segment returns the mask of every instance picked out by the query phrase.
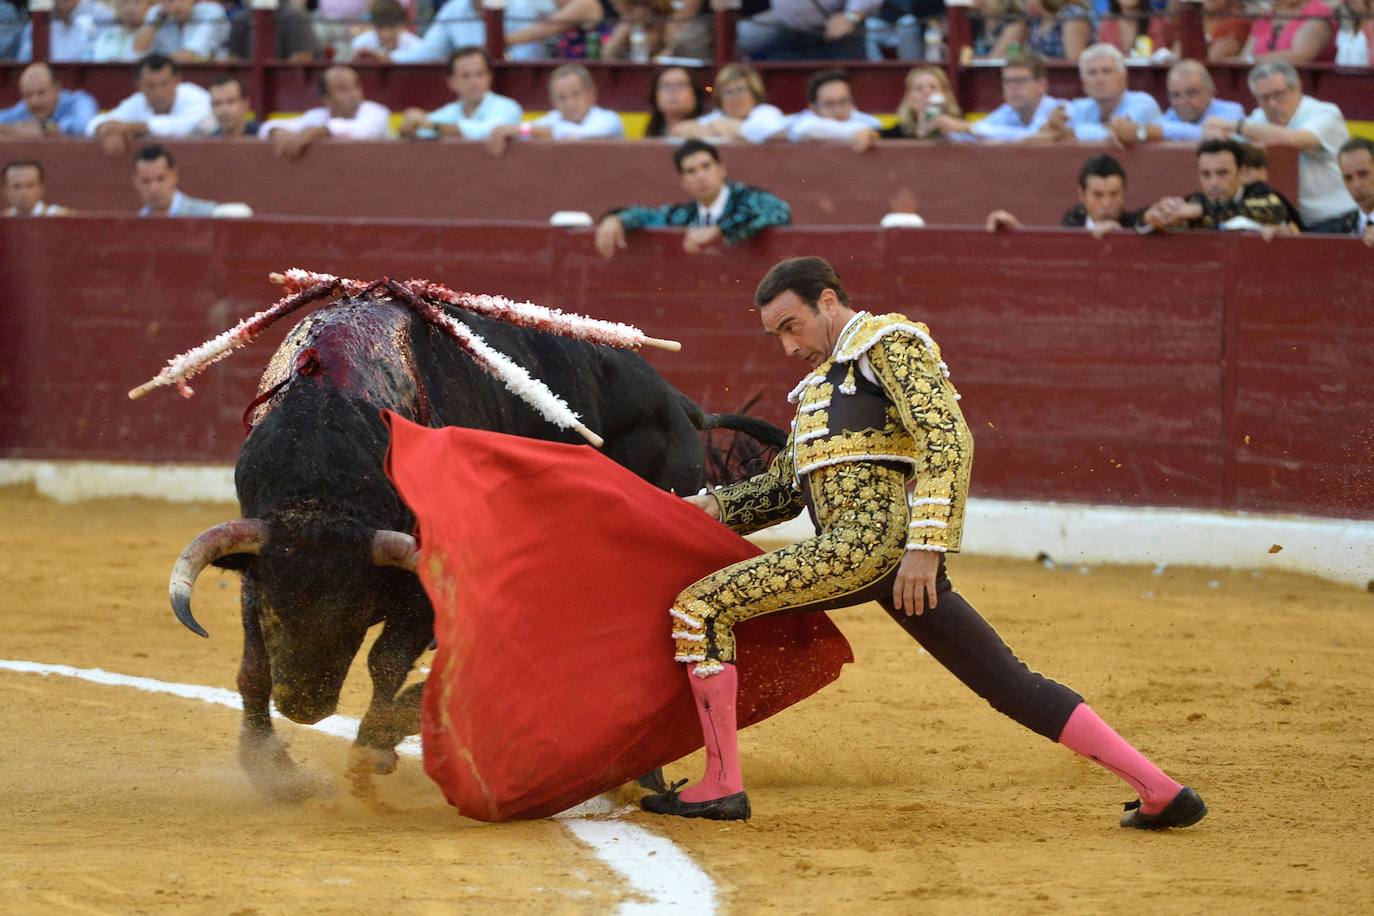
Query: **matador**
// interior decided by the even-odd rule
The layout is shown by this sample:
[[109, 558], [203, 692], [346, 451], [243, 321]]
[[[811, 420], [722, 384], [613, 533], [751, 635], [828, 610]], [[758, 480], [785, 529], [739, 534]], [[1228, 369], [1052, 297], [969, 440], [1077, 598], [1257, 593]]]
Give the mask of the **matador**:
[[816, 536], [721, 569], [684, 589], [669, 611], [677, 661], [685, 663], [708, 753], [706, 771], [699, 783], [645, 796], [640, 805], [653, 813], [724, 820], [747, 819], [752, 814], [738, 762], [734, 625], [762, 614], [836, 609], [874, 600], [935, 659], [1002, 714], [1108, 769], [1139, 793], [1120, 823], [1123, 827], [1154, 829], [1190, 826], [1208, 812], [1198, 792], [1173, 780], [1116, 733], [1071, 689], [1029, 669], [949, 582], [944, 557], [960, 547], [974, 445], [939, 348], [925, 325], [900, 314], [876, 315], [854, 310], [832, 267], [819, 257], [783, 260], [760, 282], [755, 298], [766, 331], [779, 339], [786, 354], [806, 360], [813, 368], [788, 398], [797, 405], [789, 439], [768, 470], [748, 480], [687, 499], [739, 533], [749, 533], [808, 511]]

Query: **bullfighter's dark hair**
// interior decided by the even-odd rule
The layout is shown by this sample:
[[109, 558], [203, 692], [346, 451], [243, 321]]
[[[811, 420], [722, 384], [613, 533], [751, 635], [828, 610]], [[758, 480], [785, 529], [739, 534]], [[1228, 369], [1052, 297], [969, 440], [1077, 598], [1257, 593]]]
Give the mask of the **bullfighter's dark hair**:
[[1234, 158], [1237, 168], [1241, 166], [1245, 156], [1241, 143], [1228, 138], [1214, 138], [1202, 141], [1197, 148], [1196, 155], [1198, 156], [1229, 152]]
[[136, 66], [136, 75], [140, 76], [146, 71], [159, 71], [170, 68], [174, 75], [180, 75], [180, 69], [176, 61], [166, 55], [154, 53], [142, 57]]
[[45, 182], [45, 173], [42, 165], [38, 160], [29, 158], [22, 158], [9, 161], [0, 170], [0, 177], [7, 181], [10, 169], [23, 168], [33, 168], [38, 171], [40, 182]]
[[1255, 169], [1269, 167], [1269, 158], [1264, 149], [1254, 144], [1246, 143], [1241, 145], [1242, 155], [1240, 161], [1240, 166]]
[[476, 56], [482, 59], [489, 73], [493, 70], [490, 56], [484, 48], [476, 45], [466, 45], [456, 49], [449, 57], [446, 70], [447, 74], [452, 75], [454, 66], [457, 61], [467, 57]]
[[683, 170], [683, 164], [686, 158], [692, 155], [704, 152], [710, 155], [718, 164], [721, 160], [718, 149], [710, 143], [697, 139], [689, 139], [677, 147], [673, 155], [673, 161], [677, 171], [680, 175]]
[[169, 168], [175, 168], [175, 160], [170, 151], [158, 144], [146, 145], [138, 151], [134, 161], [136, 169], [139, 162], [155, 162], [159, 159], [166, 159]]
[[821, 258], [812, 256], [788, 259], [776, 264], [761, 281], [755, 293], [755, 304], [761, 308], [789, 290], [804, 301], [813, 311], [817, 311], [819, 298], [826, 289], [833, 290], [840, 303], [848, 307], [851, 302], [837, 274], [828, 262]]
[[825, 85], [831, 82], [844, 82], [847, 86], [851, 85], [850, 77], [844, 70], [833, 68], [818, 71], [812, 74], [806, 85], [806, 96], [810, 104], [815, 104], [819, 90]]
[[1106, 178], [1115, 175], [1121, 177], [1123, 186], [1126, 182], [1126, 174], [1119, 161], [1110, 155], [1100, 154], [1091, 157], [1084, 162], [1079, 173], [1079, 185], [1081, 189], [1086, 189], [1088, 178], [1093, 177]]

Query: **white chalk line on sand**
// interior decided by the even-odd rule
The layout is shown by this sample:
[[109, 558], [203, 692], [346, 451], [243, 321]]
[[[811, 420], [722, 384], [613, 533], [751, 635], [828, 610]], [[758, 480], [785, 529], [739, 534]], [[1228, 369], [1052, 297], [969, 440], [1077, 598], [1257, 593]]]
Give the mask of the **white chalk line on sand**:
[[[606, 865], [622, 877], [644, 901], [624, 901], [617, 910], [621, 914], [714, 913], [716, 906], [716, 888], [710, 878], [678, 847], [669, 840], [636, 825], [611, 819], [588, 820], [587, 815], [618, 815], [618, 811], [604, 798], [593, 799], [557, 816], [556, 820], [579, 842], [588, 847]], [[236, 691], [199, 685], [173, 683], [90, 668], [0, 659], [0, 670], [74, 678], [98, 684], [131, 688], [153, 693], [165, 694], [241, 710], [241, 698]], [[335, 714], [307, 727], [332, 736], [353, 740], [358, 732], [359, 719]], [[417, 758], [421, 756], [421, 741], [413, 735], [396, 747], [399, 754]]]

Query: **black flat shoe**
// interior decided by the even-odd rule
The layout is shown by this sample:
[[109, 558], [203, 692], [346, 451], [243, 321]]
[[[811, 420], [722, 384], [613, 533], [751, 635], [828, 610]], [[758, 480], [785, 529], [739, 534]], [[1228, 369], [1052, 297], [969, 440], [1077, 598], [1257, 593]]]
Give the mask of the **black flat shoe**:
[[640, 801], [641, 808], [649, 813], [716, 820], [748, 820], [751, 816], [750, 804], [746, 792], [741, 792], [715, 799], [699, 802], [681, 801], [678, 790], [687, 782], [683, 779], [666, 792], [644, 796]]
[[662, 768], [657, 768], [637, 778], [635, 781], [639, 786], [654, 793], [666, 793], [670, 788], [665, 780]]
[[1208, 812], [1206, 805], [1196, 791], [1189, 787], [1184, 787], [1164, 809], [1156, 814], [1148, 814], [1141, 812], [1139, 800], [1124, 804], [1126, 812], [1120, 823], [1121, 827], [1148, 830], [1158, 830], [1191, 826], [1201, 820]]

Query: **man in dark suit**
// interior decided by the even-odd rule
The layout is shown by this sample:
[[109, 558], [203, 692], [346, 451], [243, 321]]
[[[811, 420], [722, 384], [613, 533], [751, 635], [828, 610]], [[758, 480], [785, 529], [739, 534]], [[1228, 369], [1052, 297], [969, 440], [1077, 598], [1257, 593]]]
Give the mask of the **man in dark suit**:
[[134, 161], [134, 185], [144, 205], [139, 212], [139, 216], [209, 217], [214, 215], [216, 203], [187, 196], [178, 189], [178, 177], [174, 159], [169, 151], [159, 145], [151, 145], [141, 149]]
[[595, 245], [601, 256], [610, 258], [617, 250], [626, 248], [625, 233], [648, 227], [678, 227], [687, 229], [682, 245], [687, 254], [697, 254], [717, 243], [733, 245], [753, 237], [769, 227], [790, 224], [790, 209], [786, 202], [766, 191], [729, 180], [716, 147], [696, 139], [685, 142], [674, 151], [673, 160], [685, 191], [692, 197], [692, 201], [655, 207], [633, 206], [613, 210], [601, 219], [595, 234]]
[[1346, 214], [1335, 229], [1340, 233], [1361, 237], [1367, 245], [1374, 247], [1374, 142], [1366, 138], [1355, 138], [1346, 142], [1339, 151], [1338, 162], [1345, 186], [1357, 205], [1357, 209]]

